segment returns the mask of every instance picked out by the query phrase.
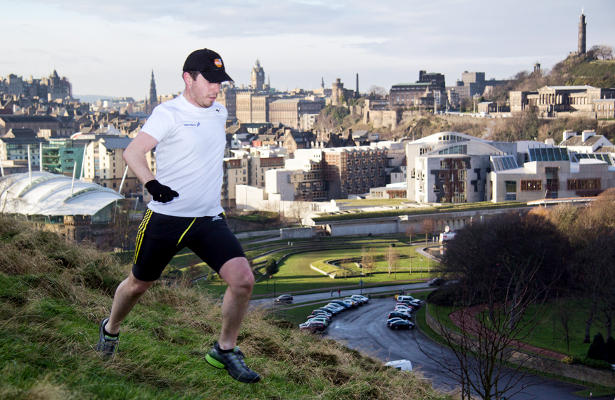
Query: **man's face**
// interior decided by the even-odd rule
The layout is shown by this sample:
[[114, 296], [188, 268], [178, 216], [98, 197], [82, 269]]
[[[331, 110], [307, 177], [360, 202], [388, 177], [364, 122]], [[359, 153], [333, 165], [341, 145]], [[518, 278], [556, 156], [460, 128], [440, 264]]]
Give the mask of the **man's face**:
[[186, 99], [194, 105], [205, 108], [210, 107], [216, 99], [219, 92], [221, 84], [219, 83], [213, 83], [208, 81], [199, 73], [194, 81], [189, 75], [185, 77], [186, 87]]

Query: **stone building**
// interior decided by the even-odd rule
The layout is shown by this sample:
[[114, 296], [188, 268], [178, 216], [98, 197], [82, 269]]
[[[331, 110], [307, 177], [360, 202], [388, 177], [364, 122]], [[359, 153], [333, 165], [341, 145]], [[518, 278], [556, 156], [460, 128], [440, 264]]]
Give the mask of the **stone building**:
[[389, 93], [390, 108], [433, 108], [435, 103], [436, 108], [442, 108], [446, 103], [446, 95], [445, 78], [443, 74], [439, 73], [428, 73], [425, 71], [419, 71], [419, 80], [414, 83], [401, 83], [392, 86]]
[[305, 129], [306, 122], [301, 123], [307, 115], [316, 116], [324, 107], [324, 103], [319, 101], [311, 101], [300, 98], [284, 98], [271, 101], [269, 104], [269, 117], [268, 121], [274, 124], [282, 124], [285, 126], [295, 129]]
[[259, 60], [257, 59], [254, 67], [251, 72], [251, 88], [256, 91], [261, 91], [264, 89], [265, 81], [265, 75], [264, 70], [260, 64]]
[[17, 128], [24, 129], [30, 129], [37, 134], [40, 130], [45, 129], [49, 130], [54, 133], [53, 137], [59, 137], [67, 135], [73, 132], [66, 132], [63, 128], [61, 122], [58, 118], [52, 116], [42, 115], [0, 115], [0, 136], [5, 134], [11, 129]]
[[270, 121], [268, 119], [269, 115], [269, 105], [271, 101], [271, 97], [268, 95], [264, 95], [256, 94], [249, 90], [236, 90], [236, 118], [241, 123], [265, 123]]
[[551, 117], [574, 116], [596, 118], [599, 112], [603, 115], [610, 115], [608, 110], [603, 110], [605, 103], [609, 109], [610, 102], [605, 100], [611, 100], [615, 99], [615, 88], [604, 89], [586, 85], [584, 86], [545, 86], [535, 91], [511, 91], [509, 95], [511, 112], [521, 112], [529, 109], [535, 107], [541, 117]]

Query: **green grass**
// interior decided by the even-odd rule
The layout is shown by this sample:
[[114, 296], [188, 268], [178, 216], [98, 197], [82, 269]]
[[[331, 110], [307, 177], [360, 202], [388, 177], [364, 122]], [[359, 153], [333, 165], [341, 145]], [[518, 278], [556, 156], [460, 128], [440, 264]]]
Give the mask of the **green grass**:
[[441, 213], [467, 211], [487, 209], [512, 208], [517, 207], [527, 207], [527, 203], [515, 202], [503, 202], [499, 203], [485, 202], [475, 202], [477, 203], [447, 204], [436, 206], [428, 206], [417, 208], [409, 208], [390, 210], [362, 212], [347, 212], [336, 214], [330, 214], [317, 216], [311, 219], [315, 222], [320, 223], [332, 221], [371, 218], [392, 217], [402, 215], [418, 215], [434, 213]]
[[[528, 310], [528, 314], [538, 312], [544, 316], [533, 326], [528, 334], [527, 342], [535, 346], [555, 351], [575, 357], [582, 358], [586, 357], [589, 347], [589, 343], [583, 343], [585, 330], [585, 322], [588, 316], [589, 301], [581, 299], [569, 299], [559, 305], [550, 303], [540, 307], [532, 307]], [[590, 331], [590, 337], [592, 340], [594, 335], [600, 332], [606, 337], [606, 322], [601, 315], [596, 315], [595, 319]], [[569, 317], [570, 350], [568, 349], [565, 338], [565, 331], [562, 325], [559, 315], [560, 306]]]
[[445, 395], [436, 392], [424, 381], [411, 374], [400, 373], [382, 366], [380, 362], [343, 347], [335, 342], [301, 332], [285, 322], [258, 311], [248, 313], [238, 337], [250, 366], [262, 374], [264, 382], [254, 385], [246, 385], [233, 380], [225, 371], [210, 367], [203, 358], [220, 331], [221, 320], [220, 303], [191, 287], [156, 284], [144, 294], [123, 324], [119, 352], [113, 360], [103, 361], [95, 351], [99, 320], [108, 315], [113, 292], [119, 283], [129, 272], [131, 266], [118, 264], [114, 258], [91, 249], [69, 245], [61, 238], [53, 234], [33, 231], [26, 225], [0, 218], [0, 399], [314, 399], [446, 399]]

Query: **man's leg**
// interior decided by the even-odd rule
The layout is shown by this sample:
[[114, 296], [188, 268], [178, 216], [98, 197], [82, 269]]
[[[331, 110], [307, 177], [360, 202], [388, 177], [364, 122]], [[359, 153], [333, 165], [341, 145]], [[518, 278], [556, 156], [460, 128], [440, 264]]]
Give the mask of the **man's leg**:
[[222, 308], [222, 327], [218, 343], [221, 348], [227, 350], [235, 347], [240, 328], [241, 323], [246, 313], [254, 284], [254, 276], [247, 259], [243, 257], [236, 257], [226, 262], [221, 268], [219, 272], [220, 275], [228, 285], [223, 301]]
[[213, 347], [206, 356], [207, 362], [218, 368], [225, 368], [234, 379], [246, 383], [257, 383], [260, 379], [259, 374], [251, 370], [244, 361], [244, 354], [235, 346], [241, 323], [247, 310], [254, 283], [254, 276], [246, 257], [235, 257], [224, 263], [219, 272], [220, 276], [227, 282], [228, 286], [223, 300], [222, 311], [222, 327], [219, 340]]
[[109, 319], [105, 327], [105, 331], [111, 334], [117, 334], [121, 323], [132, 309], [138, 300], [145, 291], [153, 285], [154, 281], [142, 281], [138, 279], [130, 272], [129, 276], [119, 284], [116, 290]]

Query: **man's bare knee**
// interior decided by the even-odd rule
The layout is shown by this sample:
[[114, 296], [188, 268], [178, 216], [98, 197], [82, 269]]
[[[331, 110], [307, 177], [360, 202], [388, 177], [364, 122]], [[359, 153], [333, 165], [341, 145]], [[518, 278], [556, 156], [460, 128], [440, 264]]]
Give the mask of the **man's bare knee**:
[[128, 290], [134, 295], [140, 295], [142, 294], [153, 285], [154, 281], [143, 281], [136, 278], [131, 273], [127, 280]]
[[255, 282], [254, 275], [247, 260], [241, 258], [233, 259], [224, 264], [220, 272], [222, 277], [228, 284], [232, 291], [237, 292], [251, 292]]

